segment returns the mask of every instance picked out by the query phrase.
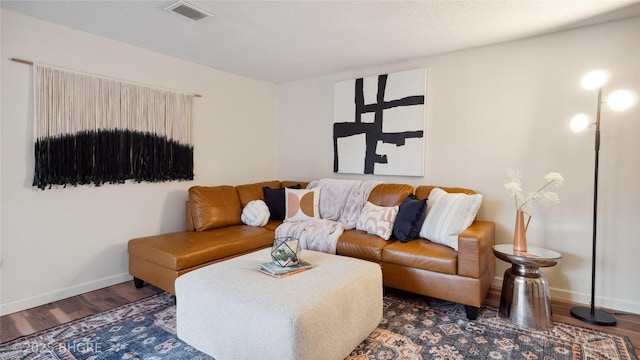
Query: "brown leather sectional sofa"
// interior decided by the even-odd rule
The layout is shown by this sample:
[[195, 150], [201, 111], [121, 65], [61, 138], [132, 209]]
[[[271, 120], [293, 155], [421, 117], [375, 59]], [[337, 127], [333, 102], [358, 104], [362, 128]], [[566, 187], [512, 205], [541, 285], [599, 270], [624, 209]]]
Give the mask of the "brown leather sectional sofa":
[[[263, 187], [278, 189], [298, 184], [305, 188], [308, 183], [289, 181], [270, 181], [237, 186], [190, 187], [186, 210], [186, 231], [133, 239], [128, 244], [130, 274], [134, 277], [136, 287], [142, 287], [145, 281], [175, 295], [174, 281], [180, 275], [207, 265], [271, 246], [274, 239], [275, 229], [282, 221], [270, 221], [263, 227], [243, 225], [241, 221], [242, 208], [252, 200], [264, 200]], [[494, 222], [475, 220], [470, 227], [459, 235], [458, 250], [423, 239], [401, 242], [393, 239], [386, 241], [379, 237], [355, 229], [345, 231], [337, 242], [337, 254], [372, 261], [381, 264], [384, 285], [390, 287], [464, 304], [469, 318], [474, 319], [495, 275], [495, 260], [491, 249], [495, 241]], [[414, 186], [403, 184], [379, 184], [371, 191], [368, 201], [380, 206], [397, 206], [412, 193], [418, 199], [426, 199], [434, 186]], [[475, 193], [468, 189], [439, 187], [450, 193]]]

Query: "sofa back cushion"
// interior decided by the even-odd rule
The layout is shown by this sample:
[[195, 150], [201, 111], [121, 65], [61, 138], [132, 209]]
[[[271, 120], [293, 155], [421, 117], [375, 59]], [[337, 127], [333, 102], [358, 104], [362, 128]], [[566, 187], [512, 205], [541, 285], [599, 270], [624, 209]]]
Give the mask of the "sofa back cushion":
[[430, 185], [420, 185], [415, 190], [415, 198], [420, 200], [428, 198], [429, 195], [433, 189], [437, 187], [449, 193], [463, 193], [469, 195], [473, 195], [477, 193], [472, 190], [464, 188], [454, 187], [445, 187]]
[[239, 197], [235, 187], [225, 185], [212, 187], [195, 186], [188, 189], [188, 204], [195, 231], [204, 231], [225, 226], [241, 224], [241, 215], [242, 209]]
[[306, 189], [306, 188], [309, 183], [310, 182], [292, 181], [288, 180], [284, 180], [280, 182], [281, 186], [282, 190], [283, 189], [287, 187], [291, 187], [295, 185], [300, 185], [301, 190], [302, 189]]
[[367, 201], [379, 206], [388, 207], [399, 206], [409, 195], [413, 194], [414, 189], [411, 185], [403, 184], [388, 184], [384, 183], [376, 186], [370, 193]]
[[243, 209], [250, 201], [257, 200], [261, 200], [265, 201], [263, 187], [268, 187], [272, 189], [280, 189], [280, 181], [274, 180], [276, 181], [269, 181], [256, 183], [252, 184], [240, 185], [236, 186], [236, 191], [237, 191], [241, 206]]

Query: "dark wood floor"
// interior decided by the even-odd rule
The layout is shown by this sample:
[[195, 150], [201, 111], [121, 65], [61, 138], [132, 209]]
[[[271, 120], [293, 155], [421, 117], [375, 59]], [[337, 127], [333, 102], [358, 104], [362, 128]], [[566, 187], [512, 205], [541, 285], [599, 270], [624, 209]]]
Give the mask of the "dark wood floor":
[[5, 342], [16, 338], [43, 330], [77, 319], [114, 308], [153, 295], [163, 291], [155, 287], [147, 285], [140, 289], [135, 288], [132, 281], [130, 281], [65, 299], [30, 309], [10, 314], [0, 317], [0, 342]]
[[[136, 289], [131, 281], [76, 296], [38, 307], [0, 317], [0, 342], [4, 342], [86, 316], [108, 310], [152, 295], [162, 291], [150, 285], [146, 285], [141, 289]], [[615, 313], [618, 323], [615, 327], [589, 325], [570, 316], [570, 308], [576, 304], [558, 300], [552, 300], [553, 320], [571, 324], [615, 333], [627, 336], [631, 341], [637, 354], [640, 354], [640, 314]], [[497, 308], [500, 300], [500, 289], [492, 287], [485, 301], [486, 305]]]

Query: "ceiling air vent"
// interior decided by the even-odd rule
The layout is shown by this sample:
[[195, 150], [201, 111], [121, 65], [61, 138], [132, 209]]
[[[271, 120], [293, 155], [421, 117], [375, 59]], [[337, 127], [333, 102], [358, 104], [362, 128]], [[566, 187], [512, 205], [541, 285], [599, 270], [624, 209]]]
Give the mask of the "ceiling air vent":
[[178, 1], [169, 6], [164, 9], [169, 10], [179, 14], [188, 18], [192, 20], [196, 21], [200, 20], [209, 16], [214, 17], [215, 15], [209, 12], [199, 8], [193, 5], [183, 1]]

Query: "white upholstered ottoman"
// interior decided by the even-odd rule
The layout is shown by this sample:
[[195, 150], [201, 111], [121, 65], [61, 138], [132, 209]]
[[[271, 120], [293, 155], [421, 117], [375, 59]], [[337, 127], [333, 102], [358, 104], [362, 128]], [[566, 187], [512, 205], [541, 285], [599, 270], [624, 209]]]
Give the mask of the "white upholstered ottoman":
[[204, 267], [180, 276], [175, 283], [177, 302], [177, 333], [179, 338], [217, 360], [234, 359], [275, 359], [320, 360], [343, 359], [375, 329], [382, 319], [382, 277], [379, 264], [352, 258], [306, 250], [302, 251], [302, 259], [315, 266], [310, 270], [283, 278], [273, 278], [258, 271], [260, 264], [271, 260], [269, 248], [256, 252]]

